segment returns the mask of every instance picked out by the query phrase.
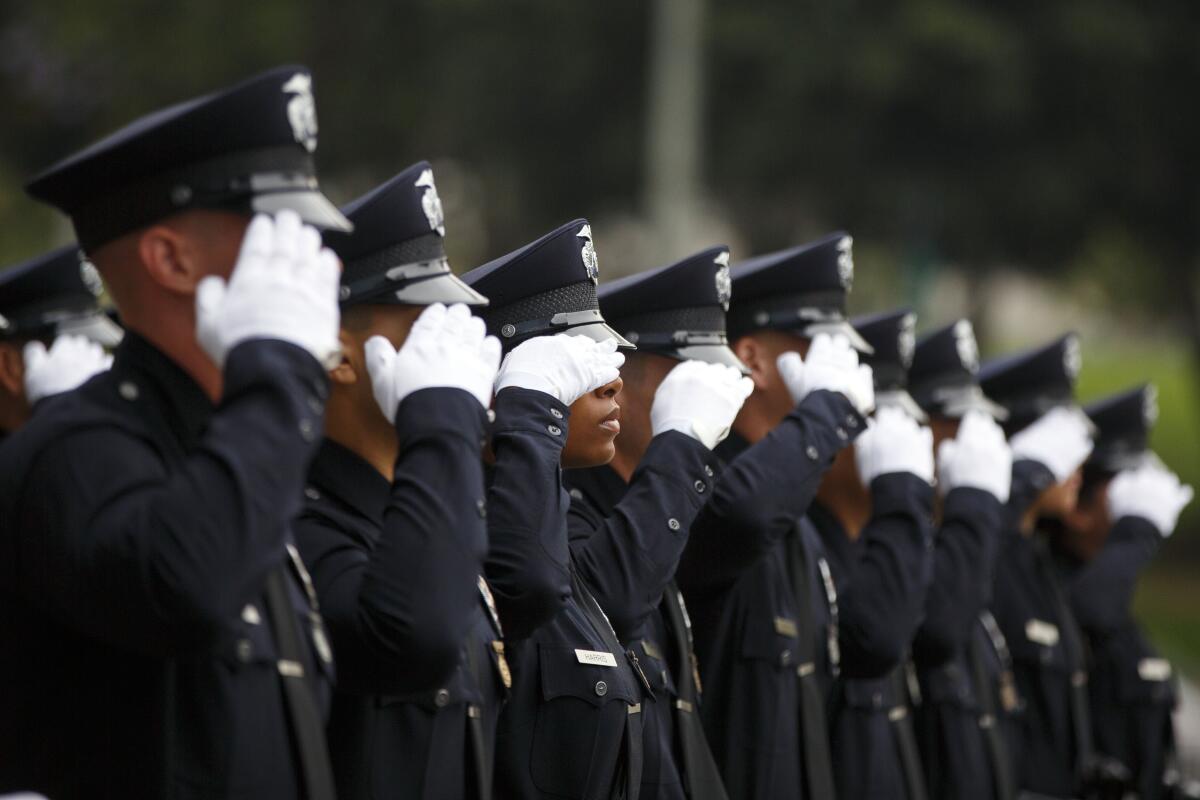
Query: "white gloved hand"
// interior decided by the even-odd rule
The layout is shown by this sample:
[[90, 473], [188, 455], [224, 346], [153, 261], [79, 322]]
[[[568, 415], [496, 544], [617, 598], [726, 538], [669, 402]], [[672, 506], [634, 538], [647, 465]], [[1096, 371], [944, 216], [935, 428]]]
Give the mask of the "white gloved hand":
[[828, 390], [842, 393], [862, 415], [871, 412], [875, 403], [872, 371], [870, 367], [859, 363], [858, 355], [845, 336], [819, 333], [812, 340], [806, 357], [802, 359], [798, 352], [787, 352], [777, 357], [777, 367], [794, 401], [798, 403], [813, 391]]
[[1030, 425], [1013, 436], [1010, 442], [1014, 460], [1029, 459], [1042, 464], [1053, 473], [1056, 483], [1063, 483], [1085, 462], [1093, 447], [1090, 431], [1090, 424], [1083, 411], [1077, 408], [1056, 407]]
[[505, 356], [496, 379], [496, 392], [511, 386], [545, 392], [569, 407], [580, 397], [615, 380], [625, 359], [624, 355], [618, 352], [616, 340], [596, 341], [584, 335], [557, 334], [553, 336], [536, 337], [521, 343]]
[[487, 336], [483, 321], [473, 316], [464, 304], [456, 304], [448, 308], [439, 303], [427, 307], [414, 323], [399, 352], [383, 336], [372, 336], [364, 345], [366, 363], [376, 401], [387, 418], [394, 422], [400, 404], [409, 394], [425, 388], [459, 388], [471, 393], [486, 410], [490, 402], [493, 384], [500, 362], [500, 343], [494, 336]]
[[112, 363], [112, 357], [98, 344], [78, 335], [62, 335], [55, 340], [48, 351], [42, 342], [34, 340], [26, 344], [24, 350], [24, 382], [27, 401], [31, 405], [46, 397], [75, 389], [96, 374], [108, 370]]
[[1163, 537], [1169, 537], [1175, 529], [1181, 511], [1192, 501], [1194, 494], [1192, 486], [1182, 484], [1176, 475], [1154, 458], [1138, 467], [1118, 473], [1108, 486], [1107, 496], [1110, 519], [1114, 522], [1125, 516], [1136, 516], [1144, 518], [1151, 522]]
[[869, 487], [874, 479], [882, 475], [897, 473], [911, 473], [932, 485], [934, 476], [933, 440], [931, 429], [921, 426], [911, 417], [899, 408], [886, 406], [879, 409], [867, 428], [855, 441], [855, 455], [860, 478], [864, 486]]
[[666, 431], [675, 430], [696, 439], [710, 449], [725, 438], [745, 400], [753, 390], [753, 382], [733, 366], [690, 360], [676, 365], [668, 374], [656, 390], [650, 414], [653, 435], [657, 436]]
[[293, 210], [280, 211], [273, 219], [262, 214], [255, 217], [248, 227], [229, 283], [217, 276], [205, 277], [196, 290], [197, 339], [207, 354], [222, 368], [229, 352], [241, 342], [253, 339], [275, 339], [298, 345], [313, 355], [327, 370], [332, 368], [340, 351], [338, 337], [340, 318], [338, 304], [340, 264], [332, 251], [322, 247], [319, 232], [303, 223]]
[[958, 487], [976, 488], [991, 493], [1002, 503], [1008, 502], [1011, 485], [1012, 454], [1002, 429], [990, 416], [978, 411], [970, 411], [963, 417], [956, 438], [944, 440], [940, 445], [937, 453], [939, 489], [943, 496]]

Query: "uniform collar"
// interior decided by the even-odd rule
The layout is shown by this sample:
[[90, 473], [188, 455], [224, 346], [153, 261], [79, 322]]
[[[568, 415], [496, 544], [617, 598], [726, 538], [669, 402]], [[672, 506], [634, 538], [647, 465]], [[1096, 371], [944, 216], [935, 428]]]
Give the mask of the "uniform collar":
[[608, 516], [624, 495], [628, 487], [624, 480], [608, 465], [589, 468], [569, 470], [565, 472], [565, 479], [573, 499], [578, 492], [603, 516]]
[[351, 450], [328, 438], [323, 438], [309, 472], [309, 482], [327, 495], [333, 497], [363, 517], [380, 524], [391, 493], [391, 483], [365, 460]]
[[[197, 382], [164, 353], [131, 329], [126, 334], [115, 352], [112, 373], [121, 392], [140, 392], [148, 390], [159, 395], [160, 405], [165, 413], [165, 421], [185, 449], [190, 450], [197, 445], [215, 410], [215, 406]], [[123, 388], [129, 382], [134, 389]]]

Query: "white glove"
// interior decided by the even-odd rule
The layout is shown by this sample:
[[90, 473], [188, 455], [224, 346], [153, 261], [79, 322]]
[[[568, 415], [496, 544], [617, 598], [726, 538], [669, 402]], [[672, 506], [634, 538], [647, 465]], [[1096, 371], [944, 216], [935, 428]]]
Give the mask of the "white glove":
[[689, 360], [676, 365], [668, 374], [656, 390], [650, 414], [653, 435], [657, 436], [665, 431], [676, 430], [697, 440], [711, 449], [728, 435], [734, 420], [746, 399], [753, 390], [753, 381], [732, 366]]
[[625, 359], [624, 355], [618, 352], [615, 340], [597, 341], [582, 335], [558, 334], [532, 338], [518, 345], [503, 360], [496, 381], [496, 392], [508, 387], [518, 387], [544, 392], [568, 406], [580, 397], [615, 380]]
[[413, 324], [406, 340], [398, 352], [384, 336], [373, 336], [366, 341], [364, 348], [367, 368], [376, 400], [386, 417], [394, 422], [399, 406], [406, 396], [421, 389], [440, 387], [463, 389], [473, 395], [486, 410], [490, 403], [492, 387], [500, 362], [500, 343], [494, 336], [487, 336], [483, 321], [473, 316], [464, 304], [455, 304], [448, 309], [439, 302], [425, 309]]
[[1125, 516], [1138, 516], [1146, 519], [1154, 525], [1162, 536], [1169, 537], [1175, 529], [1181, 511], [1192, 501], [1194, 493], [1191, 486], [1182, 484], [1176, 475], [1154, 458], [1138, 467], [1118, 473], [1109, 484], [1107, 494], [1110, 519], [1114, 522]]
[[1057, 407], [1048, 412], [1036, 421], [1013, 436], [1010, 442], [1014, 460], [1029, 459], [1042, 464], [1053, 473], [1056, 483], [1063, 483], [1085, 462], [1093, 447], [1090, 431], [1090, 424], [1083, 411], [1077, 408]]
[[855, 442], [857, 468], [863, 485], [869, 487], [875, 478], [885, 474], [902, 473], [911, 473], [932, 485], [934, 476], [933, 437], [930, 428], [921, 426], [911, 417], [899, 408], [886, 406], [878, 410], [866, 429]]
[[112, 363], [112, 357], [98, 344], [78, 335], [62, 335], [55, 340], [48, 352], [42, 342], [34, 340], [26, 344], [24, 350], [24, 382], [27, 401], [31, 405], [46, 397], [75, 389], [96, 374], [108, 370]]
[[794, 401], [798, 403], [812, 392], [823, 389], [842, 393], [860, 413], [865, 415], [873, 409], [875, 401], [872, 370], [869, 366], [859, 363], [858, 355], [845, 336], [820, 333], [813, 338], [806, 357], [802, 359], [798, 352], [787, 352], [777, 358], [777, 367]]
[[1006, 503], [1010, 495], [1012, 454], [1002, 429], [990, 416], [978, 411], [970, 411], [964, 416], [955, 439], [944, 440], [940, 445], [937, 453], [939, 489], [943, 495], [958, 487], [976, 488], [991, 493], [1002, 503]]
[[196, 290], [197, 339], [202, 347], [218, 366], [223, 367], [227, 353], [244, 340], [272, 339], [290, 342], [310, 352], [327, 370], [335, 366], [340, 352], [338, 332], [340, 322], [338, 299], [340, 264], [332, 251], [322, 247], [319, 232], [303, 224], [293, 210], [280, 211], [273, 220], [264, 214], [256, 216], [248, 227], [229, 283], [217, 276], [205, 277]]

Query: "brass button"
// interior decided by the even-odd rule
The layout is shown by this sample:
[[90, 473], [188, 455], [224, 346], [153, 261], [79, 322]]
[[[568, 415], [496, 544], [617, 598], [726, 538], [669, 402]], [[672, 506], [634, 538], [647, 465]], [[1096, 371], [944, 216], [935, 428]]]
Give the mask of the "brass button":
[[253, 656], [253, 647], [251, 642], [247, 639], [241, 639], [237, 642], [236, 649], [237, 659], [243, 663], [249, 663]]
[[694, 489], [699, 493], [704, 493], [706, 490], [706, 484], [700, 480], [696, 480], [694, 483]]
[[557, 419], [562, 419], [564, 415], [559, 409], [555, 408], [551, 408], [550, 412], [553, 417]]
[[123, 381], [118, 386], [118, 392], [122, 398], [128, 401], [133, 401], [137, 399], [139, 395], [139, 390], [136, 384], [130, 381]]
[[558, 426], [552, 425], [547, 426], [547, 430], [551, 435], [557, 436], [561, 435], [562, 431]]
[[810, 460], [814, 461], [818, 460], [820, 454], [816, 447], [810, 444], [805, 450], [805, 454]]
[[704, 472], [708, 477], [712, 477], [714, 474], [713, 469], [708, 465], [704, 465]]
[[311, 442], [315, 437], [315, 426], [311, 419], [302, 419], [298, 426], [301, 437], [307, 442]]
[[444, 688], [437, 690], [434, 699], [435, 706], [439, 708], [444, 707], [449, 703], [450, 696], [448, 690]]
[[596, 695], [602, 697], [606, 695], [608, 690], [608, 687], [606, 682], [602, 680], [596, 682], [594, 689]]
[[673, 531], [678, 531], [681, 527], [681, 526], [678, 520], [674, 518], [670, 518], [667, 523], [669, 528]]

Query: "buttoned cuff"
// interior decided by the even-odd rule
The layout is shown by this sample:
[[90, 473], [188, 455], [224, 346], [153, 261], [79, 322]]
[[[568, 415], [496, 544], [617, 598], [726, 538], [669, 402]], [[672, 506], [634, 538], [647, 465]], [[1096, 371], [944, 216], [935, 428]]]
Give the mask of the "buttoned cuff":
[[327, 373], [308, 351], [294, 344], [274, 339], [250, 339], [238, 344], [228, 353], [223, 370], [223, 388], [221, 405], [234, 401], [240, 395], [267, 387], [280, 391], [287, 400], [301, 438], [315, 448], [323, 433], [325, 406], [329, 392], [329, 379]]
[[811, 462], [832, 461], [838, 452], [851, 444], [866, 428], [866, 420], [842, 393], [826, 390], [819, 390], [809, 394], [785, 419], [784, 425], [789, 421], [799, 424], [805, 433], [804, 455]]
[[639, 474], [645, 471], [653, 472], [668, 479], [672, 483], [683, 489], [685, 494], [693, 500], [696, 508], [703, 504], [711, 495], [719, 462], [714, 453], [694, 438], [677, 431], [669, 430], [653, 438], [631, 479], [631, 483], [637, 481]]
[[547, 393], [518, 387], [508, 387], [497, 393], [494, 403], [495, 420], [492, 429], [493, 435], [535, 433], [556, 442], [561, 448], [567, 441], [570, 410], [568, 406]]

